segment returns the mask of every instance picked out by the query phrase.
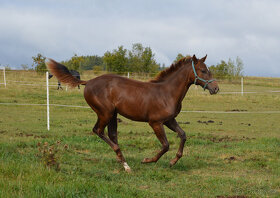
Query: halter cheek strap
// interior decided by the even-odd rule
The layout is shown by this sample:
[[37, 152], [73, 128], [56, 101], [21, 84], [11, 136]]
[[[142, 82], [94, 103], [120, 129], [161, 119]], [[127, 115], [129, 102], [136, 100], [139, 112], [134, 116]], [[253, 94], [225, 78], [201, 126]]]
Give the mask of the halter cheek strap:
[[192, 66], [194, 73], [195, 77], [194, 84], [196, 85], [197, 80], [199, 80], [203, 82], [205, 82], [205, 84], [203, 88], [205, 90], [208, 84], [214, 81], [217, 81], [215, 79], [209, 80], [207, 80], [200, 78], [197, 74], [195, 70], [194, 63], [192, 60]]

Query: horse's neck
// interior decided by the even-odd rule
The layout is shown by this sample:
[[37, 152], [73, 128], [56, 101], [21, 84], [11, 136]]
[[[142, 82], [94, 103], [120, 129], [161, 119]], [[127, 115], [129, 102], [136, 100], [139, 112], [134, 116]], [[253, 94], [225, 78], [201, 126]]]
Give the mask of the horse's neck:
[[191, 75], [190, 75], [192, 71], [191, 69], [191, 65], [187, 65], [189, 66], [184, 66], [180, 69], [173, 73], [175, 74], [171, 75], [170, 76], [170, 77], [166, 79], [165, 83], [168, 88], [168, 92], [170, 92], [172, 96], [172, 97], [176, 103], [180, 104], [185, 96], [189, 88], [193, 83], [191, 79]]

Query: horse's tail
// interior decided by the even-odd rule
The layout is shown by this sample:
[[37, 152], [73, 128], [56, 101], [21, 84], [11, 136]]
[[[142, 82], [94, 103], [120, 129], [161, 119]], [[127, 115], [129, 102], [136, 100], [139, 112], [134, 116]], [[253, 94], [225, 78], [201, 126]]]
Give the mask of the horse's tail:
[[54, 76], [61, 82], [66, 84], [71, 87], [75, 87], [81, 84], [82, 85], [86, 85], [87, 81], [83, 81], [73, 76], [67, 68], [63, 65], [51, 59], [46, 59], [45, 64], [46, 62], [47, 67]]

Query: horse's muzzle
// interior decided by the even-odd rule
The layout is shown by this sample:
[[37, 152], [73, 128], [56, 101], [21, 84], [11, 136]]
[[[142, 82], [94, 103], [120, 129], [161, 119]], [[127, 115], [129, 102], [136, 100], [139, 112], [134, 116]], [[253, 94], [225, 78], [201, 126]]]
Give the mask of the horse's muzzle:
[[211, 95], [216, 94], [219, 92], [219, 87], [216, 87], [212, 89], [209, 89], [209, 91]]
[[209, 84], [208, 84], [207, 88], [209, 91], [209, 92], [211, 95], [216, 94], [219, 92], [219, 87], [217, 83], [218, 82], [213, 82]]

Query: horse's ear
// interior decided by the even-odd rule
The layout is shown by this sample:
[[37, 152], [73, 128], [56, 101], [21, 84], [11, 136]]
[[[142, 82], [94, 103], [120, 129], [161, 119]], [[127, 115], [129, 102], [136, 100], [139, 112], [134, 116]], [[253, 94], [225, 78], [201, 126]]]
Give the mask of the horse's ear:
[[201, 59], [202, 62], [206, 62], [205, 61], [207, 57], [207, 53], [206, 56]]
[[195, 53], [192, 58], [192, 59], [195, 64], [199, 61], [198, 60], [195, 55]]

